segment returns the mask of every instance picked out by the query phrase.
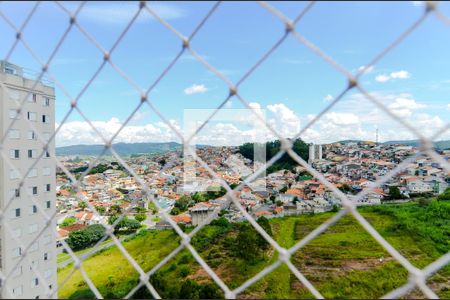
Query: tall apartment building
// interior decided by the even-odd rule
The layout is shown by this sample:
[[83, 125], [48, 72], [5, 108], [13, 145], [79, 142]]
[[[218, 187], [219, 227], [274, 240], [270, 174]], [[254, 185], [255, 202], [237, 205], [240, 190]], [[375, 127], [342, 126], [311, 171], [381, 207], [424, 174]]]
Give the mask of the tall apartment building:
[[[1, 113], [0, 126], [0, 133], [2, 137], [6, 135], [1, 150], [7, 157], [0, 157], [0, 206], [4, 214], [0, 224], [0, 269], [4, 276], [11, 275], [1, 282], [1, 298], [48, 298], [46, 286], [51, 289], [56, 289], [56, 249], [55, 220], [40, 234], [46, 224], [46, 219], [40, 210], [51, 216], [55, 213], [55, 183], [55, 164], [47, 151], [37, 163], [33, 165], [43, 150], [42, 143], [37, 140], [39, 133], [44, 140], [48, 140], [54, 132], [55, 93], [53, 87], [42, 81], [37, 82], [25, 76], [22, 68], [4, 61], [0, 61], [0, 109]], [[18, 114], [16, 100], [20, 102], [30, 92], [23, 107], [24, 116]], [[23, 176], [30, 169], [22, 187], [19, 187], [20, 180], [19, 173]], [[32, 122], [36, 128], [36, 132], [30, 129], [24, 118]], [[26, 257], [18, 264], [20, 257], [25, 255], [25, 248], [31, 245], [26, 253]], [[49, 146], [50, 153], [54, 153], [54, 141]], [[40, 279], [32, 270], [32, 265], [41, 275]], [[6, 230], [5, 223], [7, 223], [12, 232]], [[14, 124], [8, 131], [8, 127], [15, 118]], [[13, 237], [17, 238], [23, 246], [20, 246]], [[11, 168], [11, 164], [19, 170], [18, 172]], [[31, 197], [36, 201], [37, 205], [32, 202]], [[11, 200], [10, 206], [6, 204]]]
[[320, 160], [322, 159], [322, 145], [318, 145], [310, 144], [309, 147], [309, 156], [308, 163], [312, 163], [315, 159]]

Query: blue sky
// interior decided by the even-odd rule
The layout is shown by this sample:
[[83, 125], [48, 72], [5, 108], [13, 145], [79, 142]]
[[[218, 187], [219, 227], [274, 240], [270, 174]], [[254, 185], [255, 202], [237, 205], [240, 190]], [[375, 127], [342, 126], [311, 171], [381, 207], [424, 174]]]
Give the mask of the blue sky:
[[[450, 58], [450, 28], [432, 15], [401, 44], [387, 55], [362, 77], [360, 83], [396, 113], [429, 136], [450, 121]], [[256, 109], [265, 109], [268, 121], [283, 135], [292, 136], [346, 87], [346, 78], [323, 60], [290, 36], [240, 87], [239, 92]], [[299, 32], [345, 68], [353, 72], [370, 61], [420, 17], [424, 9], [420, 2], [369, 3], [349, 2], [321, 2], [315, 4], [297, 26]], [[223, 2], [192, 41], [191, 47], [233, 82], [237, 82], [247, 71], [284, 33], [284, 24], [257, 3]], [[216, 107], [228, 96], [228, 88], [224, 83], [186, 52], [150, 94], [150, 100], [165, 117], [182, 130], [184, 109], [211, 109]], [[144, 10], [112, 55], [112, 62], [143, 89], [148, 88], [181, 49], [181, 41]], [[409, 132], [374, 107], [368, 100], [355, 92], [348, 95], [303, 136], [306, 141], [327, 142], [346, 138], [375, 139], [375, 127], [380, 130], [380, 140], [405, 139], [413, 138]], [[108, 64], [79, 100], [79, 108], [106, 136], [110, 136], [126, 119], [139, 103], [139, 93]], [[72, 97], [76, 96], [101, 64], [103, 55], [77, 28], [73, 28], [50, 65], [50, 72]], [[110, 3], [89, 2], [83, 8], [78, 19], [79, 24], [105, 49], [109, 49], [137, 10], [138, 2]], [[54, 3], [46, 2], [41, 4], [23, 33], [23, 38], [42, 61], [46, 60], [68, 26], [68, 15]], [[149, 4], [159, 15], [185, 36], [189, 35], [215, 3], [209, 2], [158, 2]], [[176, 135], [145, 105], [118, 138], [118, 141], [136, 142], [177, 140]], [[69, 118], [57, 138], [57, 145], [101, 142], [76, 111]], [[211, 124], [201, 133], [206, 137], [202, 142], [208, 142], [208, 137], [221, 136], [231, 144], [243, 142], [251, 129], [241, 124], [226, 124], [221, 120]], [[19, 27], [35, 3], [0, 3], [0, 10]], [[32, 70], [40, 70], [40, 65], [20, 43], [8, 60]], [[15, 40], [15, 33], [4, 20], [0, 18], [0, 58], [5, 58]], [[307, 4], [303, 2], [268, 2], [293, 20]], [[70, 101], [57, 85], [56, 123], [58, 126], [70, 107]], [[69, 11], [75, 11], [79, 2], [61, 2]], [[439, 9], [450, 17], [450, 4], [441, 2]], [[232, 99], [227, 108], [244, 108], [237, 99]], [[448, 131], [441, 138], [450, 138]]]

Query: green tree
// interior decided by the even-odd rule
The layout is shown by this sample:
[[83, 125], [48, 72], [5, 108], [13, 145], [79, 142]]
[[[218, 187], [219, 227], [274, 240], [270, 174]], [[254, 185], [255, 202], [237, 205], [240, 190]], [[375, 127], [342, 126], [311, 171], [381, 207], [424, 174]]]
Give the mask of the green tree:
[[79, 201], [78, 203], [78, 207], [84, 210], [85, 209], [87, 208], [87, 203], [84, 201]]
[[95, 208], [100, 215], [104, 215], [106, 211], [106, 208], [102, 206], [95, 206]]
[[112, 215], [116, 215], [121, 214], [122, 210], [122, 209], [119, 204], [114, 204], [110, 206], [109, 210], [109, 214]]
[[135, 215], [135, 219], [139, 222], [143, 222], [147, 218], [146, 214], [142, 213], [137, 214]]
[[241, 224], [239, 230], [238, 234], [235, 241], [235, 252], [237, 256], [253, 264], [260, 255], [259, 239], [258, 235], [254, 229], [248, 224]]
[[339, 191], [340, 190], [344, 193], [350, 192], [352, 189], [349, 185], [345, 184], [343, 184], [339, 187]]
[[111, 215], [108, 219], [108, 224], [110, 225], [114, 224], [114, 222], [118, 219], [118, 215]]
[[182, 285], [180, 291], [180, 298], [183, 299], [198, 299], [200, 298], [199, 291], [199, 285], [194, 281], [190, 279], [187, 279]]
[[288, 189], [286, 186], [282, 188], [278, 191], [281, 193], [285, 193]]
[[92, 245], [102, 238], [105, 234], [106, 229], [103, 225], [99, 224], [95, 224], [86, 227], [85, 229], [73, 231], [69, 233], [69, 235], [66, 241], [71, 249], [75, 251], [83, 249], [88, 247]]
[[231, 225], [229, 221], [224, 217], [219, 217], [221, 218], [216, 219], [212, 221], [211, 221], [210, 225], [218, 226], [227, 228]]
[[177, 207], [173, 207], [171, 211], [170, 212], [171, 215], [177, 215], [181, 213], [181, 210]]
[[123, 231], [128, 232], [132, 232], [137, 230], [141, 227], [140, 222], [134, 219], [131, 219], [127, 217], [125, 217], [119, 221], [115, 227], [115, 232], [119, 232]]
[[445, 191], [444, 192], [437, 196], [437, 200], [440, 201], [450, 201], [450, 187], [447, 187]]
[[146, 213], [147, 211], [147, 209], [141, 206], [137, 206], [134, 208], [137, 213]]
[[65, 218], [61, 224], [58, 226], [63, 227], [69, 226], [75, 223], [76, 222], [76, 218], [74, 217], [67, 217], [69, 218]]
[[192, 202], [192, 198], [191, 197], [186, 195], [183, 195], [175, 202], [174, 207], [179, 208], [180, 211], [183, 212], [187, 210], [189, 206]]
[[279, 200], [277, 201], [276, 202], [277, 207], [279, 207], [283, 205], [283, 202]]
[[223, 294], [219, 288], [215, 284], [211, 283], [208, 283], [201, 286], [200, 295], [200, 299], [222, 299], [224, 298]]
[[[266, 217], [262, 216], [257, 219], [257, 222], [264, 230], [269, 236], [272, 236], [272, 231], [271, 226], [268, 219]], [[259, 234], [258, 235], [258, 246], [263, 249], [267, 249], [269, 247], [269, 243]]]
[[[298, 165], [296, 161], [292, 159], [290, 155], [286, 153], [280, 158], [274, 164], [267, 169], [267, 172], [270, 173], [280, 170], [284, 169], [291, 170]], [[300, 139], [296, 139], [293, 143], [293, 151], [303, 159], [307, 161], [309, 157], [309, 146], [304, 142]], [[254, 147], [264, 147], [264, 144], [245, 143], [239, 147], [239, 152], [245, 157], [252, 160], [254, 159]], [[279, 152], [281, 147], [281, 143], [278, 139], [265, 144], [266, 150], [266, 160], [269, 160]]]
[[398, 187], [396, 186], [390, 186], [389, 189], [389, 199], [393, 200], [396, 199], [403, 199], [403, 196], [400, 191]]

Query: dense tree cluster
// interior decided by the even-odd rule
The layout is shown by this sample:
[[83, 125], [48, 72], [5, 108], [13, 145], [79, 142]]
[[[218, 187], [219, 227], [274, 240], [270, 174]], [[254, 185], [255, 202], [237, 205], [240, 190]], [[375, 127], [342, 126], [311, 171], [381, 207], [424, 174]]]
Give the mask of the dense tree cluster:
[[440, 201], [450, 201], [450, 187], [447, 187], [445, 191], [444, 192], [437, 196], [437, 200]]
[[[115, 229], [115, 233], [129, 233], [134, 232], [140, 228], [141, 226], [139, 221], [135, 219], [131, 219], [127, 217], [124, 217], [118, 222], [114, 228]], [[109, 217], [108, 222], [111, 225], [115, 223], [118, 218], [118, 216], [116, 215], [112, 215], [114, 216]]]
[[[286, 152], [281, 158], [277, 160], [274, 164], [267, 169], [267, 172], [270, 173], [278, 171], [284, 169], [291, 170], [298, 165], [297, 162], [292, 159]], [[293, 151], [297, 154], [303, 159], [307, 161], [309, 157], [309, 146], [304, 142], [300, 139], [296, 139], [293, 143]], [[263, 144], [248, 143], [239, 146], [239, 152], [245, 157], [249, 159], [254, 160], [254, 151], [255, 147], [263, 147]], [[281, 147], [281, 143], [278, 139], [274, 141], [268, 142], [265, 144], [266, 150], [266, 160], [268, 161], [273, 157], [279, 152]]]
[[83, 229], [70, 232], [68, 237], [66, 241], [70, 248], [74, 251], [83, 249], [93, 245], [102, 238], [105, 234], [106, 229], [103, 225], [97, 224], [88, 226]]

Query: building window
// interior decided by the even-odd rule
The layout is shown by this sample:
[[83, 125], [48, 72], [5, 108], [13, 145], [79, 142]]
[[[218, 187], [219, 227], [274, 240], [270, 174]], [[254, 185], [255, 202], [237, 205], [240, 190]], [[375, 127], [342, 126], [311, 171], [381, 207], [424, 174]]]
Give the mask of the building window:
[[38, 278], [35, 278], [32, 282], [32, 286], [38, 286], [39, 283]]
[[51, 184], [46, 184], [46, 189], [44, 189], [48, 192], [51, 191]]
[[37, 95], [34, 93], [31, 95], [30, 102], [32, 102], [36, 103], [37, 99]]
[[42, 170], [44, 176], [46, 176], [50, 175], [51, 171], [50, 167], [44, 167]]
[[20, 177], [19, 171], [17, 170], [10, 170], [10, 179], [19, 179]]
[[38, 194], [38, 190], [37, 186], [33, 186], [32, 188], [31, 186], [31, 194], [33, 195], [37, 195]]
[[48, 106], [46, 107], [50, 106], [50, 99], [47, 97], [45, 97], [44, 100], [44, 106]]
[[27, 136], [29, 140], [36, 140], [37, 138], [36, 133], [34, 131], [30, 130], [29, 132], [28, 130], [28, 134]]
[[28, 120], [32, 121], [36, 121], [37, 117], [36, 113], [34, 112], [28, 112]]
[[36, 224], [31, 224], [29, 227], [29, 232], [30, 234], [34, 233], [38, 231], [38, 225]]
[[16, 198], [20, 197], [20, 189], [10, 189], [9, 194], [9, 200], [13, 200], [11, 199]]
[[31, 209], [32, 213], [33, 214], [37, 213], [37, 206], [36, 205], [32, 205], [32, 211]]
[[49, 244], [51, 241], [51, 236], [49, 235], [45, 235], [43, 238], [43, 243], [45, 244]]
[[44, 253], [44, 261], [48, 260], [48, 253]]
[[15, 211], [15, 215], [16, 217], [20, 217], [21, 211], [20, 213], [20, 208], [16, 208]]
[[5, 67], [4, 70], [5, 73], [8, 74], [15, 75], [15, 69], [9, 67]]
[[19, 159], [20, 157], [20, 151], [17, 149], [11, 149], [10, 152], [10, 158], [13, 159]]
[[50, 157], [50, 153], [47, 151], [45, 151], [45, 156], [43, 157], [48, 158]]
[[17, 110], [13, 109], [9, 110], [9, 115], [10, 119], [20, 119], [20, 115]]
[[12, 139], [20, 139], [20, 130], [16, 129], [10, 129], [9, 132], [9, 138]]
[[14, 248], [13, 251], [13, 257], [17, 257], [21, 256], [22, 252], [21, 253], [21, 249], [19, 246], [18, 248]]
[[31, 178], [32, 177], [37, 177], [37, 169], [33, 168], [34, 169], [30, 169], [30, 170], [27, 177]]
[[49, 123], [49, 116], [45, 115], [42, 115], [42, 122], [45, 123]]
[[36, 150], [34, 149], [29, 149], [28, 152], [28, 158], [36, 158]]
[[46, 201], [46, 207], [48, 210], [51, 206], [51, 201]]
[[13, 295], [16, 297], [22, 296], [23, 291], [22, 286], [18, 286], [20, 287], [13, 288], [12, 291]]

